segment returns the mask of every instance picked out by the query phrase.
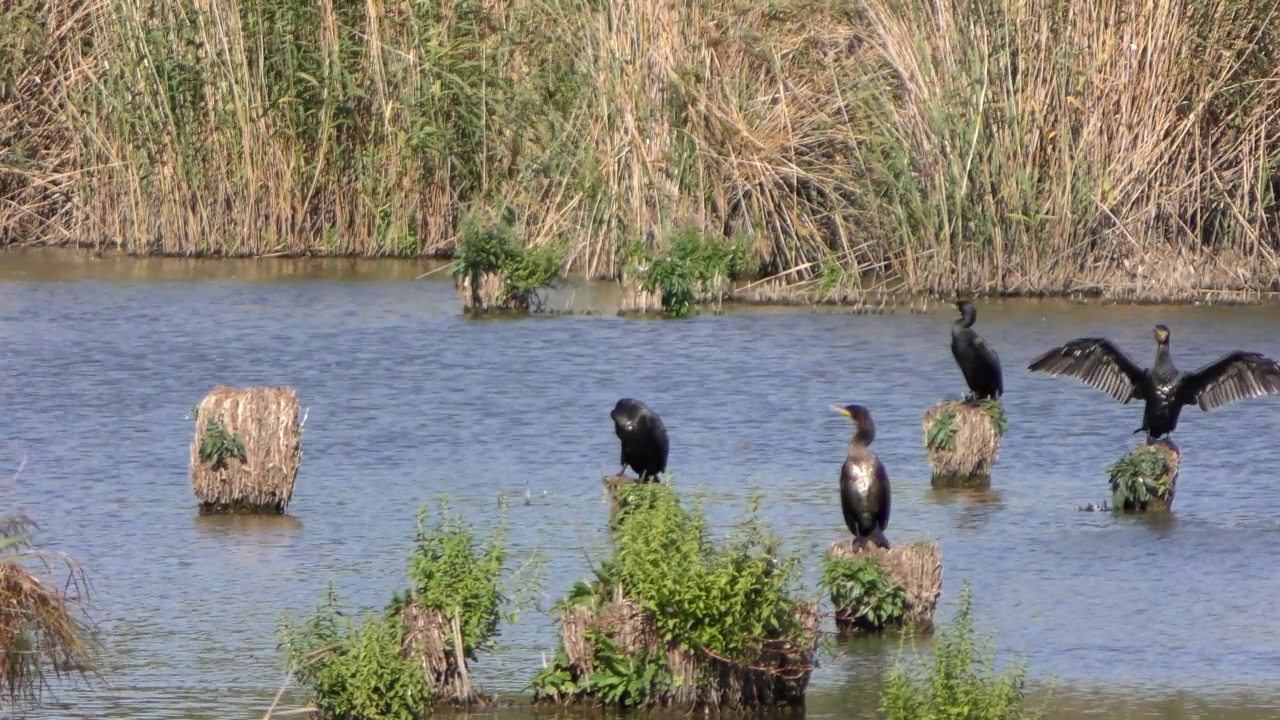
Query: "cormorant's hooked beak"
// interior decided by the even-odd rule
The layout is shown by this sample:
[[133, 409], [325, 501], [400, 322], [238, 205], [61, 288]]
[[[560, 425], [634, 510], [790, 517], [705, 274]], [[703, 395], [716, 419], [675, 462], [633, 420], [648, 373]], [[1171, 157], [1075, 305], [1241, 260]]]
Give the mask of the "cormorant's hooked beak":
[[851, 418], [852, 416], [851, 412], [845, 407], [834, 404], [830, 405], [831, 409], [846, 416]]
[[1170, 333], [1169, 333], [1168, 329], [1163, 326], [1157, 326], [1154, 331], [1155, 339], [1160, 343], [1168, 342]]

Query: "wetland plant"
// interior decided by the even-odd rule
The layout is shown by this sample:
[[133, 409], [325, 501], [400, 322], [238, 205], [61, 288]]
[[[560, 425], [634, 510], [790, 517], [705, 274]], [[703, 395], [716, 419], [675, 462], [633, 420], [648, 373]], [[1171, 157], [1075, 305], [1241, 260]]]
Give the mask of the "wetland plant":
[[1002, 438], [1007, 429], [1007, 418], [1001, 400], [985, 399], [971, 402], [956, 400], [943, 401], [930, 408], [922, 419], [924, 442], [932, 472], [932, 483], [934, 487], [983, 485], [989, 482], [992, 469], [998, 458]]
[[887, 673], [881, 695], [880, 707], [884, 720], [920, 720], [924, 718], [955, 720], [1023, 720], [1040, 717], [1044, 711], [1025, 709], [1025, 665], [1019, 660], [1011, 663], [997, 673], [993, 636], [976, 637], [972, 616], [972, 593], [967, 581], [961, 590], [956, 613], [949, 624], [939, 629], [934, 635], [930, 657], [906, 660], [902, 649]]
[[880, 629], [901, 621], [907, 608], [907, 594], [900, 584], [884, 570], [873, 556], [867, 555], [852, 557], [838, 556], [828, 553], [821, 559], [819, 585], [830, 593], [838, 625], [849, 625], [866, 629]]
[[668, 317], [686, 317], [694, 313], [697, 305], [708, 302], [714, 303], [718, 307], [727, 294], [730, 281], [747, 269], [747, 245], [742, 242], [732, 242], [707, 236], [692, 227], [685, 226], [678, 229], [669, 236], [666, 251], [656, 255], [638, 245], [632, 246], [626, 253], [624, 276], [636, 278], [640, 289], [645, 292], [657, 292], [661, 294], [663, 311]]
[[465, 310], [476, 312], [499, 310], [526, 312], [539, 310], [542, 306], [542, 291], [555, 286], [562, 273], [561, 268], [564, 258], [564, 251], [557, 245], [528, 248], [515, 239], [513, 212], [508, 211], [496, 222], [485, 225], [476, 212], [463, 219], [460, 239], [450, 271], [454, 278]]
[[[410, 588], [393, 596], [383, 611], [353, 620], [342, 613], [335, 593], [331, 587], [313, 615], [302, 623], [283, 617], [280, 636], [295, 677], [309, 693], [324, 720], [414, 720], [427, 716], [440, 702], [463, 707], [490, 701], [471, 682], [469, 664], [494, 647], [502, 619], [514, 620], [513, 603], [503, 591], [505, 516], [482, 543], [469, 525], [451, 512], [446, 498], [440, 499], [436, 522], [429, 523], [426, 507], [419, 512], [415, 544], [409, 559]], [[532, 561], [524, 569], [537, 567]]]
[[195, 424], [190, 450], [190, 482], [202, 513], [243, 513], [283, 514], [291, 499], [302, 456], [301, 442], [302, 422], [297, 394], [292, 387], [251, 387], [241, 389], [218, 385], [209, 392], [192, 413]]
[[1141, 445], [1108, 467], [1109, 484], [1112, 494], [1111, 508], [1115, 511], [1132, 512], [1144, 512], [1150, 510], [1168, 510], [1174, 499], [1181, 452], [1168, 439], [1156, 443]]
[[754, 708], [801, 703], [808, 676], [813, 669], [818, 634], [816, 605], [795, 597], [797, 558], [784, 553], [779, 542], [758, 519], [754, 499], [750, 513], [724, 542], [714, 542], [699, 502], [686, 509], [666, 483], [621, 485], [619, 508], [612, 525], [613, 553], [597, 568], [594, 581], [577, 583], [556, 606], [561, 626], [561, 642], [555, 657], [531, 682], [536, 702], [590, 703], [619, 708], [679, 707]]

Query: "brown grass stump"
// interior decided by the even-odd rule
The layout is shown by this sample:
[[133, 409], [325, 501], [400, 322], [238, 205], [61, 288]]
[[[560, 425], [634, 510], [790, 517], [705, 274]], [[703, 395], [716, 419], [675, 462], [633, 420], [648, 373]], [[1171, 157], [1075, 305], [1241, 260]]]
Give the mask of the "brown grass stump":
[[845, 634], [873, 630], [881, 630], [891, 626], [913, 625], [923, 632], [932, 628], [932, 620], [942, 588], [943, 570], [940, 548], [936, 541], [928, 540], [883, 549], [871, 542], [856, 543], [851, 539], [831, 543], [826, 554], [834, 559], [850, 559], [871, 558], [884, 573], [904, 591], [906, 600], [901, 617], [895, 622], [884, 625], [869, 622], [853, 608], [842, 607], [833, 590], [831, 599], [835, 605], [835, 616], [838, 633]]
[[[931, 485], [936, 488], [961, 487], [989, 487], [992, 469], [998, 458], [1003, 431], [998, 422], [982, 405], [958, 400], [946, 400], [928, 409], [922, 419], [923, 440], [931, 469]], [[999, 413], [1003, 418], [1003, 408], [997, 403]]]
[[528, 308], [515, 304], [507, 295], [505, 275], [497, 270], [491, 271], [465, 273], [455, 276], [455, 287], [463, 306], [464, 313], [480, 314], [496, 311], [524, 311]]
[[602, 479], [605, 500], [609, 508], [609, 515], [610, 521], [615, 517], [620, 509], [620, 498], [623, 488], [638, 483], [638, 479], [622, 474], [606, 476]]
[[421, 668], [431, 688], [432, 702], [445, 702], [457, 707], [468, 707], [488, 705], [492, 699], [474, 687], [469, 673], [468, 662], [462, 649], [464, 645], [461, 627], [457, 617], [450, 618], [437, 609], [425, 609], [415, 603], [409, 603], [401, 612], [401, 618], [405, 624], [406, 632], [403, 643], [403, 656], [409, 658]]
[[647, 291], [642, 288], [639, 280], [629, 276], [624, 272], [619, 280], [621, 291], [619, 315], [629, 315], [662, 314], [664, 311], [662, 290], [657, 288]]
[[1155, 443], [1143, 443], [1108, 467], [1108, 480], [1112, 495], [1110, 510], [1129, 513], [1169, 512], [1175, 495], [1180, 463], [1180, 450], [1171, 439], [1166, 438]]
[[[603, 637], [626, 657], [663, 653], [675, 681], [662, 693], [648, 698], [647, 707], [685, 710], [749, 711], [772, 707], [802, 707], [807, 684], [813, 668], [819, 633], [818, 607], [808, 603], [797, 604], [795, 612], [805, 630], [803, 647], [780, 646], [767, 644], [750, 664], [736, 664], [704, 651], [693, 651], [663, 642], [650, 614], [619, 590], [607, 602], [573, 605], [560, 618], [562, 646], [579, 688], [587, 687], [597, 664], [591, 636]], [[535, 702], [594, 702], [594, 698], [581, 695], [573, 698], [536, 698]]]
[[241, 389], [219, 385], [212, 390], [194, 410], [195, 430], [190, 449], [190, 481], [202, 513], [283, 514], [291, 499], [302, 456], [299, 405], [296, 393], [292, 387], [253, 387]]

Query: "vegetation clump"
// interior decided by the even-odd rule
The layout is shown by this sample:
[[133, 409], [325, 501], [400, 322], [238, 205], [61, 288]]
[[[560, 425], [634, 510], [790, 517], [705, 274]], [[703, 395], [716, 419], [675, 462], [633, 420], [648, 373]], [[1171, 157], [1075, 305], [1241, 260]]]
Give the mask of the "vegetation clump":
[[536, 702], [590, 703], [621, 708], [657, 707], [743, 709], [802, 704], [805, 685], [813, 668], [818, 635], [816, 606], [792, 596], [798, 559], [783, 553], [778, 541], [756, 517], [754, 510], [721, 545], [713, 542], [699, 503], [686, 510], [666, 483], [622, 485], [618, 512], [613, 524], [614, 552], [597, 570], [594, 581], [578, 583], [556, 606], [561, 626], [561, 642], [554, 660], [531, 681]]
[[1025, 666], [1018, 661], [997, 674], [995, 667], [995, 653], [992, 637], [976, 638], [972, 619], [972, 594], [967, 582], [961, 591], [956, 613], [949, 625], [939, 630], [932, 639], [932, 661], [919, 660], [909, 663], [900, 655], [888, 672], [882, 689], [880, 707], [885, 720], [919, 720], [923, 718], [946, 718], [954, 720], [1023, 720], [1042, 716], [1043, 710], [1025, 709]]
[[923, 417], [924, 442], [932, 472], [932, 486], [939, 487], [986, 485], [989, 481], [992, 469], [998, 458], [1001, 440], [1007, 429], [1007, 420], [1002, 403], [998, 400], [986, 399], [974, 401], [950, 400], [939, 403], [929, 409]]
[[446, 500], [441, 500], [437, 522], [428, 525], [426, 507], [419, 512], [416, 541], [409, 560], [410, 588], [394, 595], [382, 613], [366, 613], [358, 622], [343, 615], [332, 587], [314, 614], [302, 624], [283, 617], [280, 635], [295, 677], [310, 694], [322, 720], [415, 720], [425, 717], [440, 703], [462, 706], [485, 704], [490, 700], [472, 684], [469, 666], [482, 653], [492, 649], [502, 618], [509, 618], [510, 603], [500, 584], [506, 556], [504, 548], [505, 520], [480, 544], [472, 528], [451, 512]]
[[499, 310], [526, 312], [540, 310], [543, 304], [542, 291], [554, 287], [561, 273], [564, 252], [557, 246], [552, 245], [528, 249], [515, 240], [512, 221], [508, 212], [499, 222], [484, 227], [473, 215], [464, 222], [455, 258], [450, 268], [465, 310], [472, 312]]
[[909, 625], [928, 631], [941, 590], [943, 573], [940, 548], [935, 541], [923, 541], [883, 549], [871, 543], [846, 541], [832, 543], [820, 563], [820, 586], [828, 592], [834, 607], [837, 629], [841, 634], [862, 631], [879, 631], [894, 626]]
[[[83, 570], [70, 558], [63, 554], [34, 547], [32, 540], [38, 525], [25, 515], [13, 514], [0, 518], [0, 685], [10, 706], [35, 704], [48, 686], [48, 671], [60, 678], [71, 673], [84, 677], [99, 677], [93, 658], [98, 649], [94, 632], [84, 611], [88, 596], [88, 582]], [[55, 565], [64, 565], [70, 576], [63, 582], [54, 571]]]
[[678, 229], [669, 237], [665, 252], [655, 255], [642, 247], [634, 246], [629, 250], [624, 273], [636, 278], [639, 290], [661, 294], [663, 313], [670, 317], [686, 317], [694, 313], [697, 305], [708, 302], [714, 303], [717, 308], [727, 295], [730, 281], [743, 273], [747, 266], [747, 246], [743, 243], [714, 239], [701, 233], [695, 228], [686, 226]]
[[283, 513], [291, 499], [302, 456], [301, 443], [302, 423], [296, 390], [289, 387], [254, 387], [239, 389], [227, 386], [214, 387], [191, 413], [195, 426], [190, 448], [190, 481], [202, 513]]
[[1154, 444], [1141, 445], [1108, 467], [1109, 485], [1112, 493], [1111, 510], [1121, 512], [1141, 512], [1170, 509], [1174, 498], [1180, 460], [1180, 451], [1171, 441], [1165, 440]]

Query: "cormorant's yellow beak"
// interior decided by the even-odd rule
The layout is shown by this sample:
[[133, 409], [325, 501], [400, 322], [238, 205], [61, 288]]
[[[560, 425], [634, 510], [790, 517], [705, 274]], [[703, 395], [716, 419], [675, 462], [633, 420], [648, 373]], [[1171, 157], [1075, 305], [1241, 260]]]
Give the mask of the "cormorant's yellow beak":
[[1165, 342], [1168, 338], [1169, 334], [1168, 331], [1163, 328], [1158, 328], [1155, 332], [1156, 339], [1160, 342]]
[[830, 407], [835, 411], [841, 413], [847, 417], [851, 417], [850, 412], [844, 407], [837, 405], [832, 404]]

